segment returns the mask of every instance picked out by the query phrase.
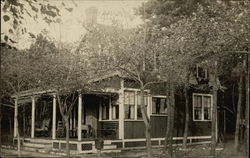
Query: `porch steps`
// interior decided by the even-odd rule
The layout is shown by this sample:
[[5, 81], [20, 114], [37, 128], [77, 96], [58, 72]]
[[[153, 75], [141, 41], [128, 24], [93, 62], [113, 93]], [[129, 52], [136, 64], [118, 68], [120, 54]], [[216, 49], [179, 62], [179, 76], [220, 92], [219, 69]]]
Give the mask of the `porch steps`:
[[52, 144], [49, 140], [35, 139], [25, 139], [23, 143], [23, 150], [30, 151], [38, 152], [43, 153], [48, 153], [52, 148]]
[[24, 147], [21, 148], [25, 151], [29, 151], [42, 153], [46, 153], [45, 149], [43, 148], [37, 148], [24, 146]]
[[102, 153], [120, 153], [122, 151], [119, 149], [105, 149], [100, 152]]
[[104, 144], [103, 148], [104, 150], [117, 149], [117, 146], [116, 145], [108, 144]]
[[29, 142], [25, 142], [24, 141], [23, 146], [27, 147], [40, 148], [44, 148], [48, 146], [48, 145], [52, 145], [49, 143], [37, 143]]
[[54, 141], [50, 139], [46, 139], [32, 138], [34, 139], [30, 138], [25, 138], [24, 142], [38, 143], [51, 143]]
[[117, 145], [114, 145], [110, 143], [113, 141], [108, 140], [104, 140], [104, 143], [103, 148], [101, 152], [102, 153], [118, 153], [122, 151], [119, 149], [117, 149]]

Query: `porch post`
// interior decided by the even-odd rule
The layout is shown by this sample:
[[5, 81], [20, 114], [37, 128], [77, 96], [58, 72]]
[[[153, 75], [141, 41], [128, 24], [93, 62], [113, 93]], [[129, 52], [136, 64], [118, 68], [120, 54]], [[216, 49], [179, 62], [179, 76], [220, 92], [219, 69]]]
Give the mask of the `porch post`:
[[52, 118], [53, 116], [52, 121], [53, 121], [52, 124], [52, 139], [56, 139], [56, 96], [57, 95], [53, 94], [53, 111]]
[[109, 95], [109, 120], [112, 120], [112, 110], [111, 99], [111, 95]]
[[35, 130], [35, 98], [36, 97], [32, 96], [32, 115], [31, 128], [31, 138], [34, 138]]
[[119, 138], [120, 139], [124, 139], [124, 81], [125, 80], [121, 79], [121, 86], [119, 94], [119, 136], [118, 134]]
[[82, 122], [81, 124], [82, 120], [82, 94], [79, 94], [78, 101], [78, 141], [81, 141], [81, 137], [82, 139], [81, 135], [82, 127], [81, 126]]
[[137, 116], [138, 110], [137, 111], [138, 105], [138, 93], [139, 92], [135, 91], [135, 120], [137, 120]]
[[14, 117], [14, 137], [17, 137], [17, 119], [16, 119], [18, 115], [18, 106], [17, 99], [15, 99], [15, 104]]

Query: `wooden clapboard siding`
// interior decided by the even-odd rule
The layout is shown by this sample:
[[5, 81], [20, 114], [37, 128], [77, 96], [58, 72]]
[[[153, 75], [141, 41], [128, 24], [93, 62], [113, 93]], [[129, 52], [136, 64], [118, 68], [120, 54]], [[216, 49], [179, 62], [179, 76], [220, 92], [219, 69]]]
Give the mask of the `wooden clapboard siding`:
[[152, 116], [151, 114], [151, 137], [154, 138], [161, 138], [165, 137], [165, 135], [167, 127], [167, 118], [169, 117], [165, 116]]
[[[125, 121], [125, 139], [143, 138], [145, 138], [145, 126], [143, 121]], [[165, 133], [167, 128], [167, 116], [151, 116], [151, 137], [154, 138], [161, 138], [165, 137]]]
[[124, 124], [124, 138], [127, 139], [141, 138], [145, 138], [145, 126], [143, 121], [125, 121]]
[[191, 121], [190, 132], [190, 134], [188, 135], [195, 136], [206, 136], [211, 135], [211, 122], [203, 121], [199, 122], [195, 121]]

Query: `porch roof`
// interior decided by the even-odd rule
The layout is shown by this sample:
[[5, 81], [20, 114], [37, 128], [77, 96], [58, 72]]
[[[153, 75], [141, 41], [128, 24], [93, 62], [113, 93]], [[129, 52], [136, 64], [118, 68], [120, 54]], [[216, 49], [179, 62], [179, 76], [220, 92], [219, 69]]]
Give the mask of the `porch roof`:
[[[39, 95], [46, 94], [51, 95], [57, 91], [52, 89], [45, 90], [40, 88], [35, 88], [37, 89], [32, 89], [20, 92], [19, 94], [18, 94], [14, 94], [10, 97], [15, 98], [17, 97], [17, 95], [21, 98], [20, 99], [35, 95]], [[107, 74], [107, 71], [105, 75], [97, 75], [88, 81], [89, 84], [99, 81], [101, 81], [108, 78], [112, 77], [117, 76], [121, 78], [128, 78], [120, 72], [118, 71], [113, 71], [108, 73]], [[117, 89], [109, 88], [105, 88], [107, 89], [99, 90], [92, 90], [87, 92], [87, 94], [105, 94], [118, 93], [118, 91]]]
[[[55, 90], [46, 90], [48, 91], [36, 89], [31, 89], [33, 90], [24, 91], [20, 92], [18, 96], [19, 96], [19, 100], [23, 102], [23, 103], [27, 102], [31, 102], [30, 98], [28, 97], [36, 95], [41, 95], [45, 94], [52, 95], [55, 93]], [[115, 94], [119, 92], [119, 90], [110, 88], [105, 88], [107, 89], [99, 90], [93, 90], [83, 93], [86, 94], [98, 94], [102, 95], [107, 94]], [[16, 98], [17, 96], [16, 94], [11, 96], [12, 98]]]

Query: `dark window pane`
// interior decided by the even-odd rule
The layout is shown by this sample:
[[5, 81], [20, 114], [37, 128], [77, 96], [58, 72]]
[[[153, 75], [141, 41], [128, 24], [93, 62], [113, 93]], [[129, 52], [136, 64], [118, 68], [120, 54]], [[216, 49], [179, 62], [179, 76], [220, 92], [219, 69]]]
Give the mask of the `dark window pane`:
[[211, 108], [204, 108], [204, 119], [207, 120], [211, 120]]
[[166, 99], [164, 98], [153, 98], [152, 109], [152, 113], [155, 114], [167, 114], [167, 108]]
[[194, 114], [195, 120], [201, 120], [202, 118], [202, 109], [200, 108], [195, 108], [194, 110]]
[[139, 104], [137, 107], [137, 119], [139, 120], [143, 119], [141, 111], [141, 106]]

